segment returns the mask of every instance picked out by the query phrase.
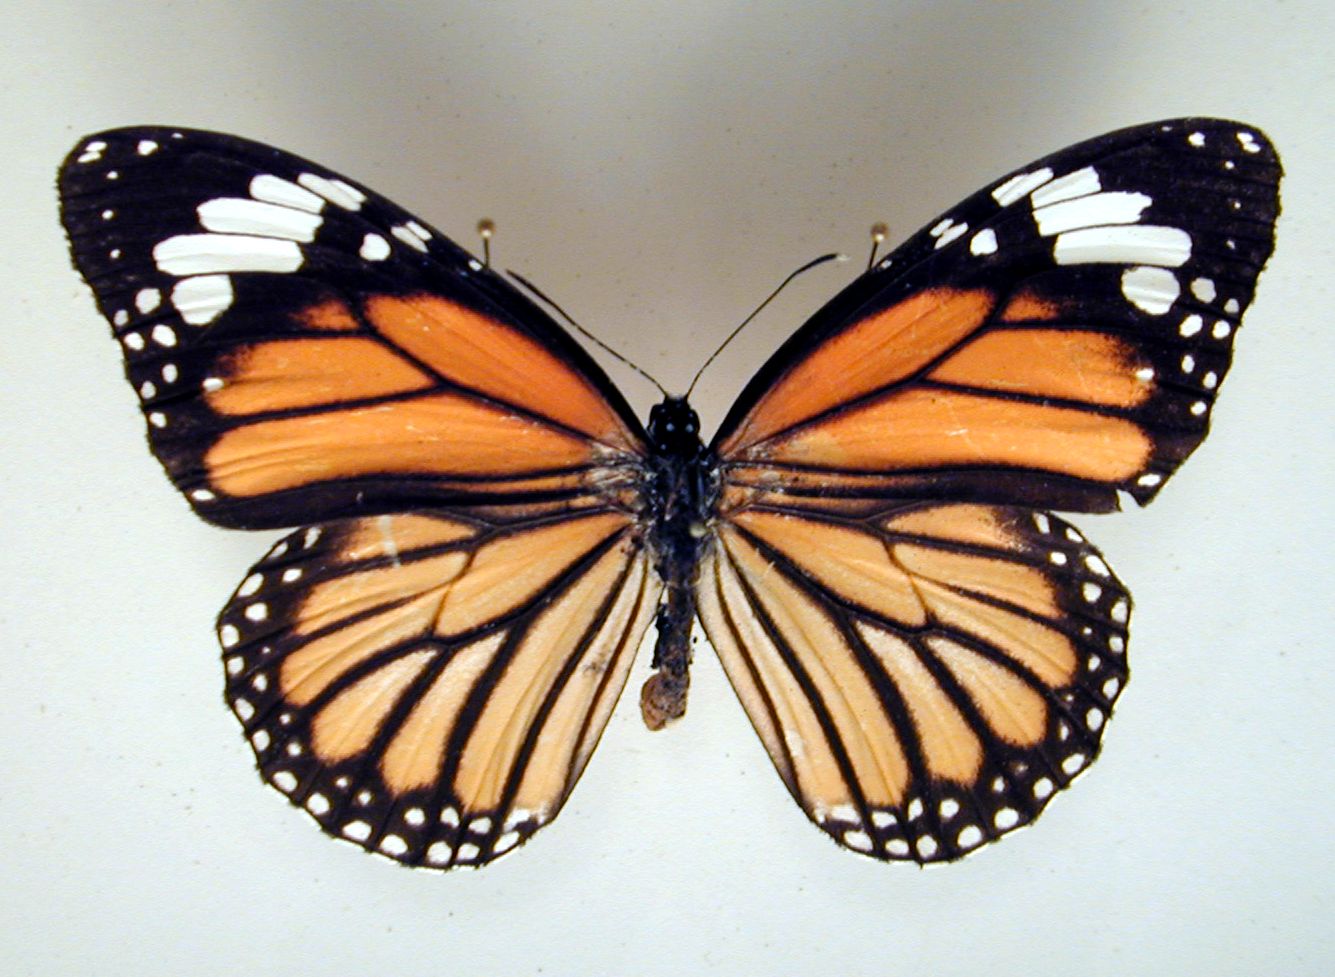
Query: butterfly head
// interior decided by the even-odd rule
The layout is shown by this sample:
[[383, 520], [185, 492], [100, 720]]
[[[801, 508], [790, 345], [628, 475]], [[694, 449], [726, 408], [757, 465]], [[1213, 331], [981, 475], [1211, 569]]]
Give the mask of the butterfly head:
[[699, 417], [685, 398], [668, 397], [651, 409], [648, 426], [648, 433], [652, 444], [659, 453], [674, 455], [693, 455], [699, 451]]

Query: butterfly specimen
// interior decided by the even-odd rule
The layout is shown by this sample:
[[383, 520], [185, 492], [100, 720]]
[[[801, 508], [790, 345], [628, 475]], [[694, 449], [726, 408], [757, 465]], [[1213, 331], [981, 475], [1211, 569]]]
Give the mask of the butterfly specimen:
[[74, 260], [121, 344], [155, 455], [200, 517], [223, 527], [292, 530], [253, 567], [219, 616], [228, 703], [242, 724], [263, 776], [329, 833], [413, 866], [480, 866], [522, 843], [559, 813], [593, 752], [651, 622], [658, 633], [640, 707], [651, 728], [685, 712], [693, 624], [697, 616], [784, 784], [810, 819], [843, 847], [883, 860], [951, 861], [1031, 820], [1097, 756], [1102, 730], [1127, 679], [1128, 594], [1095, 548], [1051, 511], [1108, 512], [1125, 496], [1145, 505], [1203, 438], [1241, 317], [1272, 248], [1280, 164], [1262, 133], [1238, 122], [1188, 118], [1126, 129], [1065, 149], [985, 187], [857, 277], [793, 335], [753, 377], [707, 445], [686, 399], [666, 397], [644, 425], [585, 350], [506, 278], [394, 204], [316, 164], [235, 136], [159, 127], [121, 129], [82, 139], [60, 170], [59, 189]]

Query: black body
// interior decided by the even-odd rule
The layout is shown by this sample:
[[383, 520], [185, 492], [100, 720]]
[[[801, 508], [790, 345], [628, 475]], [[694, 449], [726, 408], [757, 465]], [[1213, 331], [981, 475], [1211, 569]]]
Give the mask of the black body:
[[690, 637], [695, 614], [694, 578], [710, 536], [707, 530], [717, 497], [717, 465], [699, 438], [699, 418], [684, 398], [669, 398], [652, 408], [648, 424], [650, 480], [646, 492], [652, 519], [648, 532], [657, 572], [665, 587], [656, 617], [657, 637], [652, 663], [655, 673], [642, 687], [641, 706], [646, 725], [655, 730], [684, 715], [689, 685]]

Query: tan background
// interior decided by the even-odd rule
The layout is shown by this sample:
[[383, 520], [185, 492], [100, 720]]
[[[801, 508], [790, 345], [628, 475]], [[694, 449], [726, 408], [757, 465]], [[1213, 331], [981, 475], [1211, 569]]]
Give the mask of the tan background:
[[[1332, 203], [1332, 8], [1327, 2], [1159, 4], [694, 2], [548, 4], [56, 3], [0, 12], [5, 319], [0, 378], [4, 588], [0, 590], [0, 972], [8, 974], [976, 974], [1324, 974], [1332, 971], [1331, 691]], [[1270, 132], [1288, 165], [1278, 250], [1246, 325], [1210, 440], [1150, 511], [1080, 520], [1136, 595], [1132, 681], [1096, 768], [1031, 828], [958, 865], [924, 871], [859, 859], [828, 844], [788, 799], [707, 649], [701, 654], [690, 717], [665, 735], [646, 733], [628, 696], [562, 818], [520, 853], [478, 874], [411, 873], [328, 840], [254, 778], [248, 751], [223, 707], [212, 617], [272, 535], [227, 533], [196, 522], [149, 457], [116, 350], [65, 257], [53, 194], [54, 167], [79, 135], [114, 125], [154, 121], [232, 131], [289, 148], [376, 187], [471, 247], [477, 218], [496, 219], [498, 261], [523, 272], [609, 342], [678, 389], [716, 342], [791, 268], [828, 249], [863, 255], [869, 223], [886, 219], [900, 239], [988, 180], [1062, 145], [1123, 125], [1181, 114], [1235, 115]], [[853, 270], [813, 271], [732, 346], [700, 387], [698, 404], [710, 428], [758, 362]], [[638, 410], [654, 400], [646, 382], [613, 367]]]

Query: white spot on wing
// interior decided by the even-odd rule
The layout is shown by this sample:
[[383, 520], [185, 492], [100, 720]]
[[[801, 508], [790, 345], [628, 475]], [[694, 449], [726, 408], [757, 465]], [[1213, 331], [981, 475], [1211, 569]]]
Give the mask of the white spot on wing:
[[1088, 228], [1106, 225], [1120, 225], [1136, 223], [1145, 209], [1152, 203], [1151, 197], [1140, 193], [1118, 192], [1101, 192], [1034, 209], [1034, 217], [1041, 235], [1049, 236], [1081, 228]]
[[938, 223], [929, 233], [937, 239], [935, 247], [939, 249], [949, 244], [958, 238], [968, 230], [968, 223], [955, 224], [953, 220], [948, 218]]
[[326, 178], [312, 173], [304, 173], [298, 176], [297, 182], [303, 187], [346, 210], [357, 211], [365, 199], [365, 194], [341, 180]]
[[427, 249], [425, 242], [411, 231], [406, 225], [397, 225], [390, 229], [395, 238], [421, 252], [425, 253]]
[[365, 260], [372, 261], [382, 261], [390, 255], [390, 246], [388, 242], [383, 236], [373, 233], [368, 233], [364, 238], [358, 254]]
[[160, 145], [155, 141], [146, 139], [140, 141], [137, 146], [137, 151], [140, 156], [146, 156], [150, 155], [158, 149]]
[[844, 833], [842, 837], [844, 844], [851, 848], [861, 851], [868, 852], [872, 849], [872, 843], [870, 838], [865, 832], [858, 830], [851, 830]]
[[249, 186], [250, 195], [256, 200], [289, 208], [295, 208], [317, 215], [325, 206], [325, 199], [294, 183], [276, 176], [265, 174], [253, 178]]
[[1102, 189], [1099, 177], [1093, 167], [1087, 167], [1056, 179], [1035, 190], [1031, 197], [1032, 206], [1036, 209], [1060, 202], [1095, 193]]
[[250, 235], [279, 238], [301, 242], [311, 242], [323, 220], [319, 215], [279, 205], [241, 198], [217, 198], [202, 203], [197, 209], [201, 225], [207, 230], [220, 233]]
[[988, 227], [974, 235], [970, 243], [971, 254], [982, 255], [995, 253], [998, 247], [995, 232]]
[[426, 858], [428, 862], [434, 865], [443, 865], [448, 863], [453, 853], [453, 851], [449, 845], [442, 841], [436, 841], [427, 848], [426, 854]]
[[93, 162], [99, 160], [107, 146], [106, 141], [96, 140], [87, 144], [82, 154], [78, 157], [77, 162], [84, 163]]
[[231, 306], [234, 296], [230, 278], [225, 275], [200, 275], [182, 279], [172, 289], [171, 300], [181, 317], [187, 324], [199, 326], [210, 323]]
[[180, 276], [234, 272], [259, 272], [282, 273], [296, 271], [303, 263], [302, 251], [294, 241], [255, 236], [207, 233], [174, 236], [159, 243], [153, 248], [153, 257], [159, 269], [165, 273]]
[[146, 288], [139, 291], [135, 297], [135, 304], [140, 313], [146, 314], [151, 312], [157, 308], [161, 300], [161, 294], [159, 290], [155, 288]]
[[1004, 207], [1009, 205], [1042, 186], [1053, 178], [1053, 171], [1045, 167], [1032, 172], [1018, 174], [1005, 182], [992, 191], [992, 195], [998, 204]]
[[1180, 267], [1190, 257], [1192, 244], [1190, 235], [1178, 228], [1154, 225], [1135, 225], [1086, 228], [1059, 234], [1054, 244], [1054, 259], [1058, 265], [1109, 263]]
[[1151, 315], [1161, 315], [1169, 310], [1180, 294], [1180, 286], [1174, 274], [1162, 268], [1146, 267], [1129, 268], [1122, 276], [1121, 287], [1124, 297], [1139, 309]]
[[371, 827], [366, 821], [358, 820], [354, 820], [344, 825], [342, 831], [345, 836], [355, 841], [362, 842], [366, 841], [370, 837], [371, 831]]

